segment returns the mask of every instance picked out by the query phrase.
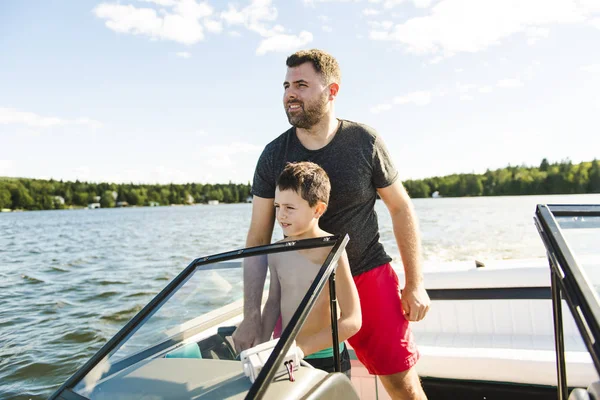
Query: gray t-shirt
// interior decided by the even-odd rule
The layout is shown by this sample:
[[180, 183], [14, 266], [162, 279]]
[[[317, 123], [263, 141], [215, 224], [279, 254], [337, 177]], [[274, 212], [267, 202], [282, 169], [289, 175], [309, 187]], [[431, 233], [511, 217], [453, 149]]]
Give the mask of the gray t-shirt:
[[295, 128], [290, 129], [268, 144], [263, 151], [257, 163], [252, 186], [252, 194], [262, 198], [274, 198], [277, 179], [287, 162], [310, 161], [319, 165], [328, 173], [331, 183], [331, 193], [328, 208], [324, 215], [320, 218], [319, 225], [322, 229], [333, 234], [349, 234], [350, 240], [346, 250], [348, 255], [351, 270], [354, 276], [391, 261], [380, 242], [377, 217], [374, 207], [377, 196], [376, 189], [387, 187], [397, 180], [398, 174], [383, 142], [374, 129], [351, 121], [341, 120], [340, 126], [330, 143], [318, 150], [307, 150], [297, 138]]

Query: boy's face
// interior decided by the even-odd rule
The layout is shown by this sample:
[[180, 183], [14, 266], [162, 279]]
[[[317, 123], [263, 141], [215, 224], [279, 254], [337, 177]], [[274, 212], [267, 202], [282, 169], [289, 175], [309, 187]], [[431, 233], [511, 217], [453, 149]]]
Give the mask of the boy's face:
[[289, 236], [298, 236], [306, 233], [316, 225], [316, 222], [322, 213], [318, 209], [318, 205], [310, 207], [308, 201], [304, 200], [299, 194], [292, 190], [287, 190], [281, 191], [277, 188], [275, 194], [274, 202], [276, 213], [276, 217], [278, 222], [282, 228], [284, 235]]

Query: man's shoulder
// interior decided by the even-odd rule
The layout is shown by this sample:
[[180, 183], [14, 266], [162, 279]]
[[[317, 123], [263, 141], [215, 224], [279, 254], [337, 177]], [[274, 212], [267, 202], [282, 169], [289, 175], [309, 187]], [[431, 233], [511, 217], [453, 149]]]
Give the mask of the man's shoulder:
[[265, 146], [265, 151], [278, 151], [284, 146], [285, 146], [291, 134], [293, 134], [293, 127], [287, 130], [274, 139]]
[[361, 123], [349, 120], [342, 119], [342, 124], [343, 130], [348, 132], [352, 132], [357, 135], [363, 136], [363, 137], [371, 139], [375, 139], [378, 135], [377, 131], [372, 127], [366, 124]]
[[368, 125], [348, 120], [342, 120], [342, 128], [341, 132], [343, 137], [346, 139], [341, 142], [353, 146], [357, 145], [365, 149], [372, 148], [378, 140], [379, 135], [375, 129]]

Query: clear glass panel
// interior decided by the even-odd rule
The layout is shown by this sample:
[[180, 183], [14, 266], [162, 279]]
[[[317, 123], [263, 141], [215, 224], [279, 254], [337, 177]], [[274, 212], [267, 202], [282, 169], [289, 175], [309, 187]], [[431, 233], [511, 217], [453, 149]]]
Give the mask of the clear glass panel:
[[572, 217], [557, 217], [556, 219], [561, 229], [561, 232], [578, 264], [581, 266], [590, 282], [596, 288], [598, 293], [600, 290], [600, 217], [588, 217], [574, 216]]
[[[141, 323], [130, 337], [124, 340], [80, 382], [75, 387], [75, 391], [84, 396], [94, 398], [101, 394], [103, 385], [110, 380], [121, 379], [117, 373], [156, 358], [196, 358], [204, 360], [226, 360], [238, 363], [230, 336], [235, 326], [242, 320], [243, 310], [243, 274], [242, 265], [249, 268], [265, 267], [267, 261], [276, 259], [290, 271], [301, 272], [298, 276], [298, 287], [305, 285], [305, 289], [299, 293], [298, 304], [317, 274], [335, 242], [331, 241], [327, 246], [308, 250], [293, 250], [266, 255], [242, 258], [231, 261], [200, 266], [148, 317]], [[269, 275], [267, 275], [263, 296], [263, 305], [267, 298], [269, 283]], [[318, 252], [320, 263], [315, 263], [315, 257], [307, 258], [307, 252]]]

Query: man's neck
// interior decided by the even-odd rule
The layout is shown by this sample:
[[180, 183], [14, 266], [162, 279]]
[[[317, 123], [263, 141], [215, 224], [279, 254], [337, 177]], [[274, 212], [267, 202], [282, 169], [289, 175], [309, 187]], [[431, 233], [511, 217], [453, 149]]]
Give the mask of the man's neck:
[[319, 123], [308, 129], [296, 128], [296, 133], [298, 138], [304, 147], [310, 150], [317, 150], [322, 148], [328, 144], [334, 138], [339, 126], [340, 122], [333, 114], [322, 119]]

